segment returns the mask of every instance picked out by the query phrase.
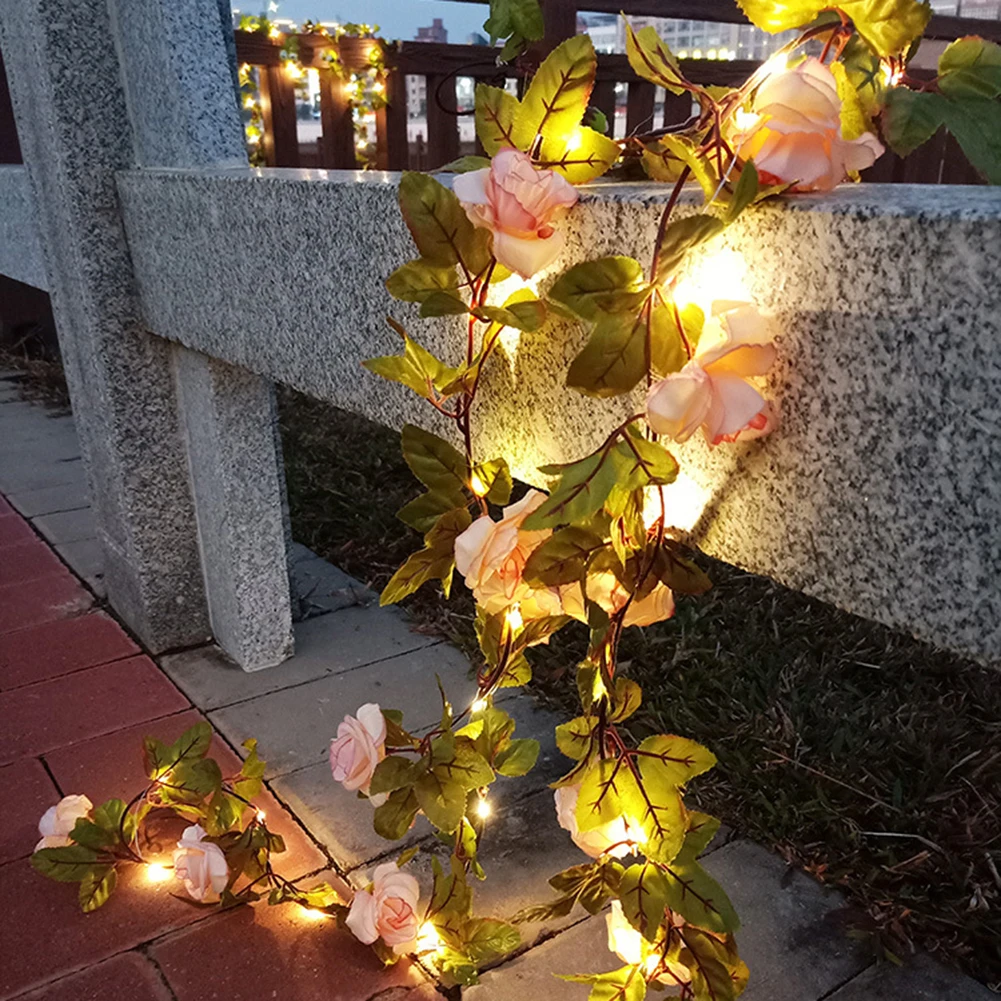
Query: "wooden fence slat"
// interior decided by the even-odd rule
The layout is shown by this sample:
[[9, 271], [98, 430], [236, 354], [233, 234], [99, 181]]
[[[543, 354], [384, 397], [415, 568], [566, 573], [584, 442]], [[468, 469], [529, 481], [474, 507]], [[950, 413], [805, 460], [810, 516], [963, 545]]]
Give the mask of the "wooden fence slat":
[[455, 77], [438, 74], [429, 74], [426, 79], [426, 90], [428, 159], [431, 169], [435, 169], [459, 157], [459, 141]]
[[614, 138], [616, 106], [616, 82], [609, 80], [597, 81], [593, 90], [590, 103], [597, 108], [606, 116], [608, 123], [608, 134]]
[[665, 91], [664, 110], [662, 126], [665, 127], [684, 123], [691, 117], [693, 104], [691, 95], [687, 93], [676, 95]]
[[266, 66], [261, 69], [261, 106], [264, 128], [263, 149], [268, 166], [285, 167], [299, 167], [298, 131], [296, 113], [295, 88], [292, 81], [281, 66]]
[[319, 141], [320, 157], [320, 166], [327, 168], [352, 169], [357, 166], [353, 115], [351, 103], [348, 99], [343, 80], [332, 70], [319, 70], [320, 103], [322, 134]]
[[655, 85], [644, 81], [640, 82], [630, 81], [628, 85], [626, 135], [652, 131], [655, 127], [653, 119], [655, 100]]
[[406, 75], [398, 69], [387, 74], [386, 81], [386, 106], [376, 112], [377, 142], [377, 168], [385, 170], [406, 170], [409, 165], [408, 117], [407, 98], [407, 82]]

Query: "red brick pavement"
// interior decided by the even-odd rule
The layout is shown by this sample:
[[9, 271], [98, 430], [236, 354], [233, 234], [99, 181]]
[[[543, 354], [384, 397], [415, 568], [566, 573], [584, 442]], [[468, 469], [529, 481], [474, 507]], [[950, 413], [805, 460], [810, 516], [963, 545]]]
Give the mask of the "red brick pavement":
[[[96, 803], [113, 796], [129, 797], [142, 787], [141, 737], [148, 733], [169, 742], [202, 716], [107, 612], [93, 609], [93, 597], [0, 495], [0, 798], [5, 810], [0, 839], [0, 1001], [97, 1001], [108, 997], [139, 1001], [197, 1001], [214, 998], [243, 1001], [278, 998], [293, 1001], [364, 1001], [386, 991], [396, 1001], [430, 1001], [437, 995], [419, 969], [407, 960], [385, 971], [372, 952], [329, 922], [313, 922], [298, 908], [257, 906], [223, 914], [193, 907], [173, 897], [173, 883], [151, 883], [141, 868], [124, 869], [113, 897], [100, 911], [84, 916], [77, 907], [75, 885], [51, 882], [34, 872], [27, 860], [38, 838], [37, 820], [62, 794], [85, 793]], [[284, 836], [289, 851], [275, 859], [277, 869], [290, 878], [317, 872], [316, 881], [338, 879], [324, 870], [330, 863], [279, 801], [267, 791], [257, 800], [272, 828]], [[239, 756], [216, 735], [212, 751], [226, 774], [239, 770]], [[168, 827], [162, 834], [163, 851], [168, 852], [179, 833]]]

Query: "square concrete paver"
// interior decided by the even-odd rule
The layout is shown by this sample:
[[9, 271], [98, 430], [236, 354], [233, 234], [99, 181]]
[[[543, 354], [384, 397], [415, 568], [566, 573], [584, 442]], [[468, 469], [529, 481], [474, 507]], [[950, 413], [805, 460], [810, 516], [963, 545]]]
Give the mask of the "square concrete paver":
[[909, 957], [901, 968], [888, 962], [872, 966], [831, 995], [827, 1001], [997, 1001], [997, 994], [969, 978], [942, 967], [926, 956]]
[[[12, 543], [3, 547], [0, 557], [0, 587], [23, 584], [63, 571], [64, 567], [59, 559], [48, 546], [27, 529], [27, 533]], [[27, 524], [18, 515], [8, 515], [2, 521], [12, 520], [26, 528]]]
[[59, 571], [27, 582], [0, 587], [0, 634], [6, 632], [77, 615], [88, 609], [93, 603], [92, 597], [79, 583], [76, 578], [60, 567]]
[[54, 513], [81, 509], [89, 506], [89, 495], [85, 482], [77, 482], [13, 494], [8, 498], [11, 505], [25, 517], [32, 517]]
[[108, 1001], [113, 998], [119, 1001], [172, 1001], [172, 996], [154, 965], [138, 952], [130, 950], [80, 972], [22, 996], [21, 1001]]
[[140, 656], [79, 671], [72, 674], [0, 693], [0, 718], [5, 722], [0, 737], [0, 763], [30, 755], [36, 755], [130, 725], [175, 713], [188, 707], [187, 701], [148, 657]]
[[329, 675], [343, 672], [438, 643], [435, 638], [414, 632], [400, 613], [389, 609], [352, 607], [295, 625], [295, 655], [277, 667], [255, 672], [244, 672], [212, 646], [162, 658], [162, 667], [194, 703], [204, 709], [215, 709]]
[[[447, 693], [457, 706], [464, 706], [475, 696], [475, 687], [466, 658], [450, 645], [439, 644], [363, 667], [338, 673], [208, 713], [211, 719], [235, 746], [249, 737], [258, 738], [261, 755], [268, 760], [268, 778], [300, 769], [323, 759], [344, 715], [354, 714], [362, 703], [375, 702], [386, 708], [404, 709], [404, 724], [414, 730], [432, 725], [441, 716], [441, 703], [434, 676], [439, 675]], [[324, 617], [332, 619], [350, 612], [346, 610]]]
[[0, 768], [0, 801], [4, 806], [4, 822], [0, 829], [0, 864], [31, 854], [40, 836], [37, 828], [38, 822], [44, 812], [61, 798], [60, 793], [39, 760], [32, 758], [27, 758]]
[[72, 483], [85, 483], [85, 475], [82, 460], [78, 458], [33, 464], [17, 468], [0, 470], [0, 491], [9, 495]]
[[[369, 947], [359, 944], [347, 929], [339, 929], [333, 920], [314, 921], [297, 904], [272, 907], [259, 904], [252, 908], [242, 908], [213, 916], [197, 926], [155, 943], [150, 950], [179, 1001], [208, 1001], [215, 998], [230, 1001], [294, 1001], [364, 1001], [377, 995], [397, 1001], [393, 988], [421, 988], [427, 980], [418, 967], [406, 959], [386, 970]], [[325, 873], [322, 877], [333, 883], [337, 878]]]
[[77, 541], [58, 544], [54, 547], [61, 558], [66, 562], [77, 575], [89, 581], [102, 576], [104, 568], [104, 556], [101, 544], [97, 538], [90, 538]]
[[91, 613], [27, 628], [0, 635], [0, 689], [14, 688], [138, 654], [139, 648], [117, 622], [104, 612]]
[[37, 516], [33, 520], [33, 524], [49, 542], [55, 545], [77, 542], [96, 538], [96, 523], [92, 509], [87, 506], [78, 509]]

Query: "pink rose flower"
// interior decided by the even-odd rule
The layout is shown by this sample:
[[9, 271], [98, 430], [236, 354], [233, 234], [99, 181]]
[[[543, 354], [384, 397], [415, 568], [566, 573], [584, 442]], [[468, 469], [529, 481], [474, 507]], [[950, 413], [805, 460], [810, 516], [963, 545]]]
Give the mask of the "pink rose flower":
[[521, 527], [526, 518], [546, 500], [546, 494], [531, 489], [520, 501], [504, 508], [499, 522], [486, 515], [478, 518], [455, 541], [456, 566], [479, 604], [488, 614], [495, 614], [517, 604], [524, 620], [562, 614], [560, 595], [556, 588], [533, 588], [523, 580], [523, 571], [527, 560], [536, 547], [551, 535], [551, 530], [526, 531]]
[[768, 76], [758, 88], [753, 100], [751, 113], [737, 111], [736, 130], [731, 142], [741, 157], [753, 160], [763, 182], [767, 184], [794, 183], [790, 191], [830, 191], [853, 173], [871, 166], [885, 150], [877, 138], [868, 132], [853, 140], [844, 139], [841, 132], [840, 100], [835, 79], [829, 68], [813, 56], [794, 67]]
[[[333, 778], [350, 791], [360, 791], [367, 795], [373, 774], [378, 763], [385, 757], [386, 721], [378, 704], [370, 703], [360, 706], [356, 717], [347, 714], [338, 726], [337, 737], [330, 742], [329, 759]], [[384, 794], [379, 797], [371, 797], [377, 805], [385, 800]]]
[[[677, 987], [691, 982], [690, 970], [680, 963], [662, 956], [662, 949], [647, 941], [641, 933], [631, 925], [624, 913], [620, 900], [614, 899], [606, 917], [608, 949], [615, 953], [624, 963], [635, 966], [643, 965], [644, 973], [648, 976], [658, 969], [662, 971], [654, 979], [669, 987]], [[671, 927], [683, 927], [685, 923], [683, 918], [671, 911]]]
[[35, 851], [48, 848], [71, 846], [73, 842], [69, 836], [78, 819], [88, 816], [94, 805], [85, 795], [71, 795], [62, 798], [60, 802], [46, 811], [39, 821], [38, 828], [41, 839], [35, 846]]
[[712, 306], [713, 317], [704, 332], [695, 355], [679, 372], [673, 373], [651, 387], [647, 399], [647, 421], [654, 431], [683, 443], [701, 426], [709, 444], [759, 437], [769, 432], [774, 424], [769, 404], [750, 379], [766, 374], [777, 355], [771, 341], [771, 327], [751, 304], [717, 301]]
[[529, 278], [552, 263], [563, 247], [564, 237], [553, 225], [578, 201], [578, 194], [572, 185], [554, 171], [537, 169], [527, 154], [513, 149], [503, 149], [494, 156], [490, 167], [458, 175], [453, 182], [453, 189], [475, 226], [490, 229], [494, 235], [494, 254], [498, 262], [524, 278]]
[[175, 877], [182, 881], [188, 894], [196, 901], [209, 902], [216, 900], [226, 886], [229, 878], [229, 871], [225, 855], [219, 846], [205, 840], [207, 832], [197, 824], [185, 829], [173, 855]]
[[581, 785], [577, 784], [558, 788], [554, 795], [558, 821], [561, 827], [569, 832], [574, 843], [590, 857], [597, 858], [603, 854], [616, 858], [621, 858], [634, 853], [637, 847], [642, 845], [646, 838], [641, 827], [632, 817], [620, 817], [596, 828], [583, 832], [579, 830], [576, 817], [576, 809]]
[[372, 886], [358, 891], [353, 898], [346, 921], [348, 927], [359, 941], [365, 944], [372, 944], [379, 938], [399, 956], [415, 949], [418, 930], [418, 915], [419, 888], [416, 878], [400, 870], [395, 863], [389, 862], [379, 866], [374, 870]]
[[[657, 583], [649, 594], [630, 603], [623, 622], [624, 626], [646, 626], [672, 617], [675, 610], [673, 592], [665, 584]], [[589, 576], [587, 584], [589, 598], [611, 615], [619, 611], [626, 603], [629, 593], [612, 571], [600, 571]], [[561, 589], [563, 612], [583, 622], [587, 621], [580, 584], [573, 584]]]

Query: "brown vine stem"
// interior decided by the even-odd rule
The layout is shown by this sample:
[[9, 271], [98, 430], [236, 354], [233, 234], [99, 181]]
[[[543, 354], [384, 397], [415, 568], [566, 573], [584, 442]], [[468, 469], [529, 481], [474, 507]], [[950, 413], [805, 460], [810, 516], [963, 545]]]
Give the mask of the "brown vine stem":
[[691, 168], [686, 165], [679, 177], [662, 213], [655, 242], [654, 254], [651, 267], [651, 281], [655, 281], [658, 269], [662, 246], [671, 215], [691, 172]]

